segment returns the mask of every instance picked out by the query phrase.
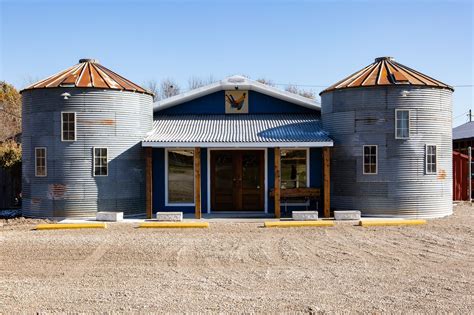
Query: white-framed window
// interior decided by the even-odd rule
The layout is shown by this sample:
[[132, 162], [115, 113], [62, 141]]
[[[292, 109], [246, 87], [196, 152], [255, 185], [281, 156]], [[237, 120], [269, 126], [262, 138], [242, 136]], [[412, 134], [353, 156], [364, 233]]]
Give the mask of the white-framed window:
[[166, 206], [190, 206], [194, 205], [194, 149], [165, 149], [165, 182]]
[[435, 145], [426, 145], [426, 154], [425, 158], [426, 164], [426, 174], [436, 174], [437, 172], [437, 146]]
[[93, 150], [93, 175], [96, 176], [108, 176], [108, 148], [104, 147], [94, 147]]
[[364, 145], [363, 148], [363, 174], [377, 174], [378, 172], [378, 146], [376, 145]]
[[74, 112], [61, 112], [61, 141], [76, 141], [76, 113]]
[[35, 176], [38, 177], [46, 177], [47, 175], [47, 151], [46, 147], [35, 147]]
[[407, 110], [396, 109], [395, 112], [395, 138], [398, 139], [408, 139], [410, 136], [410, 112], [411, 111]]
[[[280, 153], [281, 157], [281, 180], [280, 178], [281, 189], [288, 189], [309, 187], [309, 149], [304, 149], [296, 148], [294, 149], [281, 149]], [[282, 203], [282, 205], [307, 205], [307, 200], [302, 200], [292, 199], [286, 203]]]

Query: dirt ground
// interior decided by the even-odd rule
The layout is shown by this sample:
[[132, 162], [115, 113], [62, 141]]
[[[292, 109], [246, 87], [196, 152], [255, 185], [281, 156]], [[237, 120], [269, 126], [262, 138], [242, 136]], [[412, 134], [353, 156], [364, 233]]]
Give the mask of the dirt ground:
[[330, 228], [264, 229], [261, 223], [212, 223], [209, 229], [183, 230], [135, 229], [134, 225], [119, 223], [110, 225], [108, 230], [31, 231], [36, 221], [23, 219], [3, 220], [0, 234], [0, 313], [109, 312], [159, 313], [166, 312], [284, 313], [355, 312], [437, 313], [441, 312], [469, 314], [474, 311], [474, 206], [456, 206], [454, 216], [430, 221], [427, 226], [365, 228], [345, 224]]

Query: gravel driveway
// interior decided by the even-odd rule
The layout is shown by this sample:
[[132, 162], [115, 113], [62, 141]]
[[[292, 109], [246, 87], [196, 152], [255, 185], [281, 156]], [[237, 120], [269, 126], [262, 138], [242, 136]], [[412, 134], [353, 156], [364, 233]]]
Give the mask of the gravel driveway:
[[312, 312], [431, 312], [471, 313], [474, 308], [474, 206], [456, 206], [454, 216], [430, 221], [427, 226], [364, 228], [345, 224], [330, 228], [263, 229], [259, 223], [212, 223], [209, 229], [183, 230], [134, 229], [134, 225], [121, 223], [111, 224], [107, 230], [31, 231], [37, 221], [21, 219], [4, 221], [0, 231], [0, 313], [25, 312], [158, 312], [257, 312], [261, 313]]

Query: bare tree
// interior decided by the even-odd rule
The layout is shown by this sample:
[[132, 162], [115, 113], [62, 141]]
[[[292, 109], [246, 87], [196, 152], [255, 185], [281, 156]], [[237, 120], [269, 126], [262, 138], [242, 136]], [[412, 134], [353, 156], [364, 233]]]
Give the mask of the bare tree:
[[204, 79], [196, 76], [189, 78], [188, 83], [188, 89], [191, 90], [196, 89], [201, 87], [212, 83], [216, 81], [215, 80], [213, 76], [211, 74], [209, 77]]
[[305, 97], [310, 99], [314, 99], [316, 98], [316, 94], [314, 91], [310, 90], [299, 89], [296, 85], [288, 84], [290, 85], [286, 86], [285, 91]]
[[154, 94], [153, 97], [153, 101], [155, 102], [160, 100], [160, 96], [159, 92], [158, 83], [156, 80], [148, 80], [144, 85], [144, 86], [146, 89]]
[[264, 78], [260, 78], [256, 80], [256, 81], [269, 86], [275, 87], [275, 83], [271, 80]]
[[304, 97], [311, 99], [315, 99], [316, 97], [316, 93], [314, 91], [310, 90], [300, 90], [298, 94]]
[[169, 78], [162, 80], [160, 85], [161, 87], [161, 99], [165, 99], [171, 97], [180, 93], [180, 88], [178, 84], [173, 80]]
[[285, 91], [295, 94], [300, 94], [297, 92], [299, 92], [298, 88], [294, 85], [290, 84], [285, 87]]

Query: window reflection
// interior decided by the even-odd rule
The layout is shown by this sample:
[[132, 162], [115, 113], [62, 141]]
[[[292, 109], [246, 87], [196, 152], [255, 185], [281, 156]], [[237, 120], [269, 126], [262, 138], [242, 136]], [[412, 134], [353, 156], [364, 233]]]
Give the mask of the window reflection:
[[168, 150], [168, 203], [194, 203], [194, 173], [193, 158], [194, 154], [193, 150]]

